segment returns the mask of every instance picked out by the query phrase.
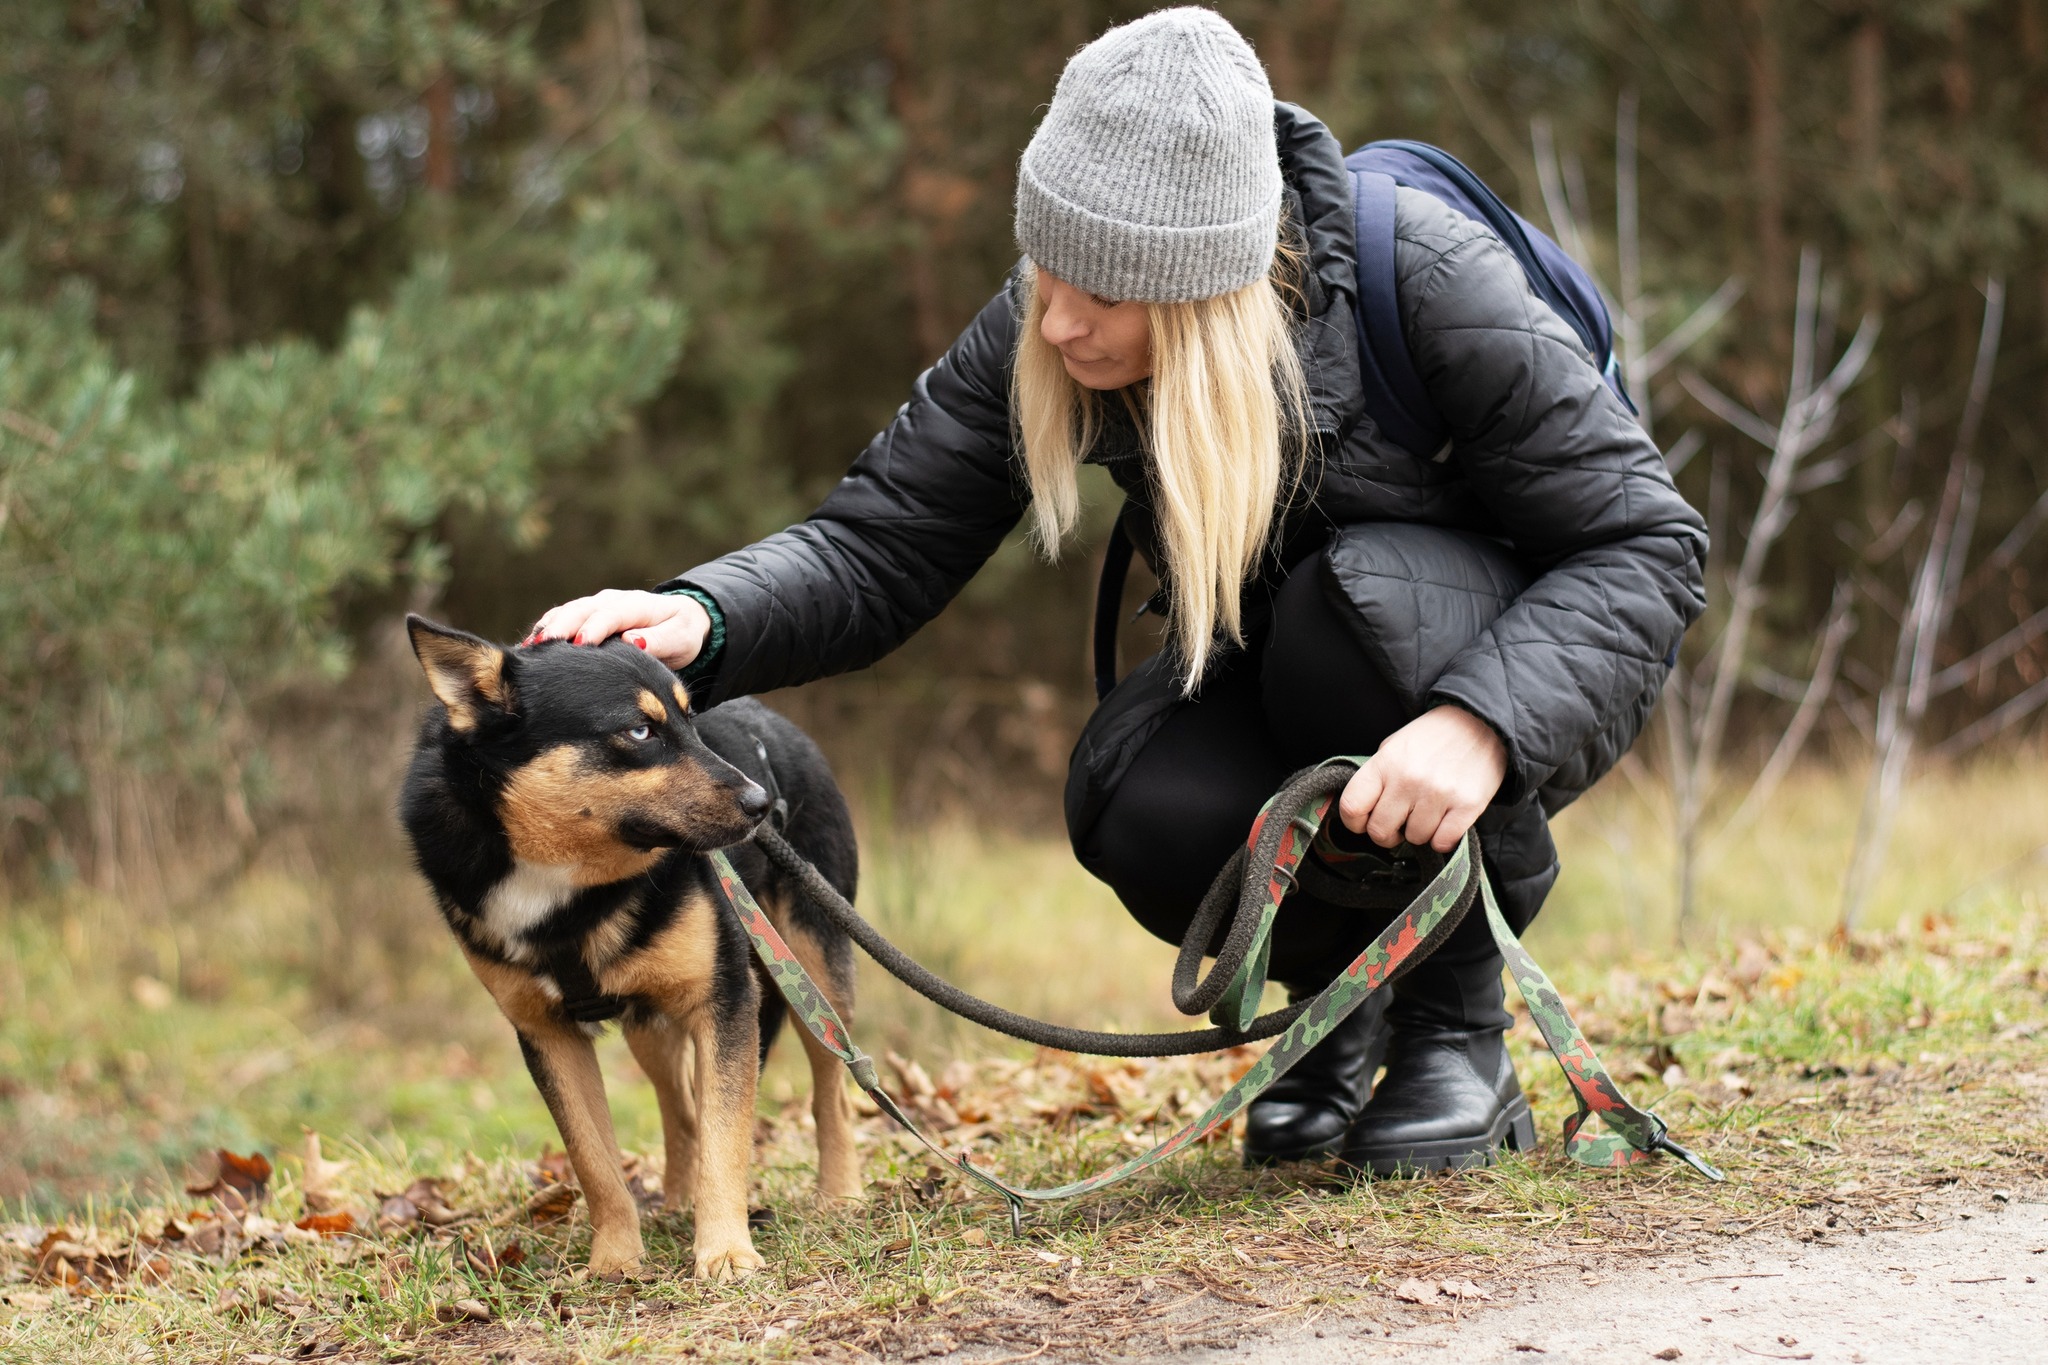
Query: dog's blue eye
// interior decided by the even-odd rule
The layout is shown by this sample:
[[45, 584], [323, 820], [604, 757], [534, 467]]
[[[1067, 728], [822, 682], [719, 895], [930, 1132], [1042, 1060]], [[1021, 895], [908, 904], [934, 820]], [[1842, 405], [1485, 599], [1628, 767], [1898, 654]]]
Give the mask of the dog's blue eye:
[[652, 730], [648, 724], [640, 724], [627, 732], [628, 738], [636, 742], [644, 742], [651, 738]]

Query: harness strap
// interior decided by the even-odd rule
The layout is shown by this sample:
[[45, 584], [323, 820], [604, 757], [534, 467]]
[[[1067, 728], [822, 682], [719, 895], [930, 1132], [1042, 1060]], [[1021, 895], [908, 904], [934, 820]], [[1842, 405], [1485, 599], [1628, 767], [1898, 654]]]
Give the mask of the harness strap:
[[581, 953], [580, 939], [548, 942], [540, 951], [540, 968], [554, 981], [561, 993], [559, 1008], [578, 1024], [599, 1024], [621, 1017], [630, 1002], [624, 997], [604, 993]]

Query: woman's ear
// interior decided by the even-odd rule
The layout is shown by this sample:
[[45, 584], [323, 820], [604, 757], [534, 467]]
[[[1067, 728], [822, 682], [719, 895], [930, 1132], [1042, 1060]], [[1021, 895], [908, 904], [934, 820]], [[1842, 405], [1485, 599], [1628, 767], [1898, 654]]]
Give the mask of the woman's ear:
[[435, 623], [417, 615], [408, 615], [406, 623], [411, 644], [435, 696], [446, 708], [451, 726], [460, 733], [472, 734], [485, 719], [511, 714], [512, 692], [505, 673], [506, 651], [479, 637]]

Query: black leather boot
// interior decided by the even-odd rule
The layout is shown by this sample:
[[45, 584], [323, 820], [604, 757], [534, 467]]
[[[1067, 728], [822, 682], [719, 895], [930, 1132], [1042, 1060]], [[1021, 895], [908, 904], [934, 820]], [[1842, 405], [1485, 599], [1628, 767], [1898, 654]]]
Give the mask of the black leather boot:
[[[1347, 1133], [1368, 1097], [1385, 1049], [1386, 1033], [1383, 1019], [1389, 995], [1380, 991], [1360, 1005], [1330, 1034], [1247, 1108], [1244, 1160], [1247, 1167], [1336, 1156], [1345, 1144]], [[1315, 992], [1289, 992], [1296, 999]]]
[[1533, 1122], [1502, 1037], [1508, 1025], [1500, 956], [1490, 953], [1476, 960], [1451, 964], [1429, 959], [1395, 984], [1387, 1018], [1389, 1037], [1385, 1076], [1354, 1122], [1341, 1152], [1343, 1162], [1370, 1176], [1398, 1175], [1490, 1165], [1503, 1145], [1526, 1152], [1535, 1146]]

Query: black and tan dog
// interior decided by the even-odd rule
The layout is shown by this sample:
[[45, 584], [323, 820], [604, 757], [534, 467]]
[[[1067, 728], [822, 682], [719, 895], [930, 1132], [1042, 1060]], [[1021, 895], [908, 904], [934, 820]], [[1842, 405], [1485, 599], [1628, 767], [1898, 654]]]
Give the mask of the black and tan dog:
[[[854, 895], [857, 853], [847, 808], [817, 747], [791, 722], [749, 700], [694, 714], [685, 688], [650, 655], [617, 641], [590, 648], [557, 641], [511, 650], [412, 616], [409, 636], [440, 706], [424, 722], [401, 804], [416, 857], [474, 971], [516, 1030], [528, 1067], [559, 1128], [594, 1226], [589, 1269], [600, 1274], [632, 1269], [643, 1255], [637, 1208], [624, 1182], [593, 1040], [605, 1019], [620, 1018], [633, 1055], [656, 1088], [666, 1144], [665, 1196], [670, 1208], [695, 1207], [695, 1273], [725, 1279], [763, 1266], [749, 1235], [747, 1198], [758, 1068], [786, 1010], [739, 927], [720, 904], [704, 852], [725, 847], [741, 876], [844, 1018], [852, 1002], [851, 946], [743, 841], [773, 809], [786, 810], [785, 835], [845, 896]], [[840, 1063], [799, 1028], [812, 1068], [821, 1198], [857, 1197], [861, 1183]]]

